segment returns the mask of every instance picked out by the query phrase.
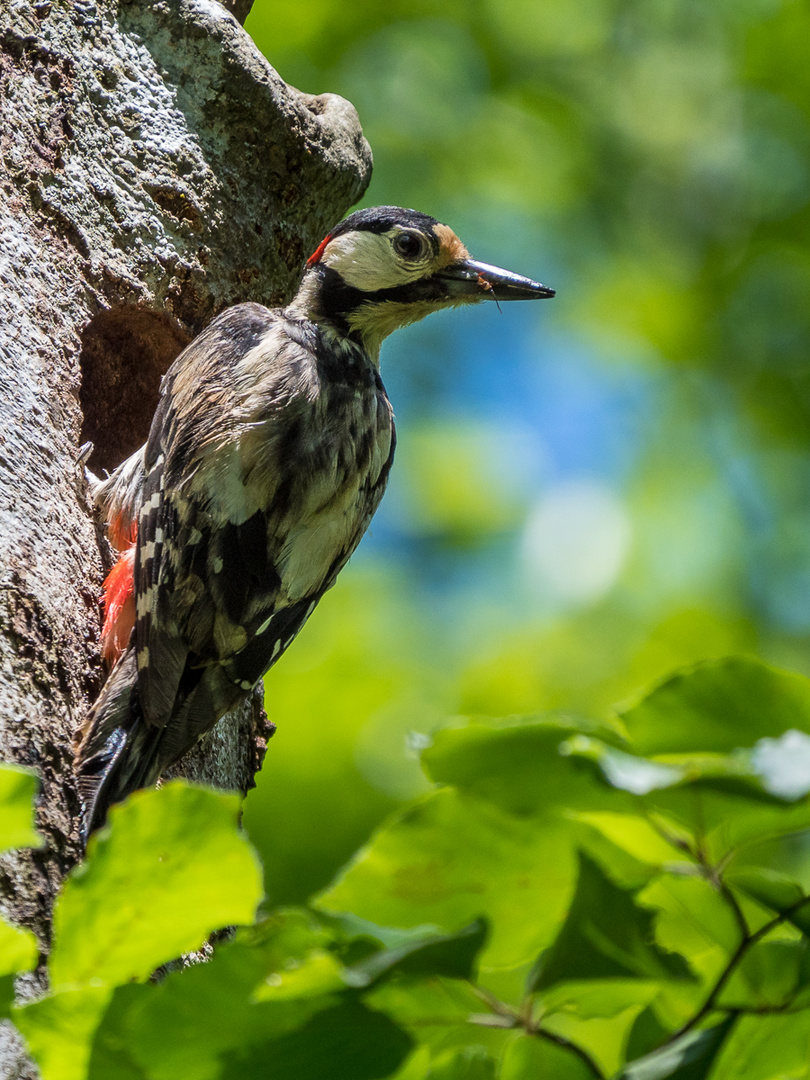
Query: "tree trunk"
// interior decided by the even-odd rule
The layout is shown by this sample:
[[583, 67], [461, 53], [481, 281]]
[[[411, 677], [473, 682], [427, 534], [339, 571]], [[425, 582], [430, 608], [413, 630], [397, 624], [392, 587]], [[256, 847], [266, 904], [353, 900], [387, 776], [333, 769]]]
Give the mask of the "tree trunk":
[[[334, 95], [307, 96], [284, 84], [227, 9], [212, 0], [0, 0], [0, 574], [0, 758], [35, 768], [42, 781], [37, 823], [47, 842], [43, 850], [7, 856], [0, 866], [0, 910], [7, 920], [34, 930], [47, 954], [51, 904], [64, 874], [78, 856], [79, 805], [72, 772], [71, 738], [104, 678], [99, 657], [99, 595], [108, 552], [88, 512], [76, 450], [85, 439], [95, 444], [90, 466], [109, 470], [144, 441], [158, 394], [160, 376], [181, 349], [217, 312], [234, 303], [252, 299], [273, 306], [290, 298], [306, 256], [367, 186], [372, 160], [352, 105]], [[182, 772], [222, 787], [246, 789], [261, 761], [267, 731], [259, 699], [253, 699], [189, 755]], [[16, 1076], [12, 1043], [6, 1041], [0, 1076]], [[227, 7], [244, 19], [250, 0], [230, 0]]]

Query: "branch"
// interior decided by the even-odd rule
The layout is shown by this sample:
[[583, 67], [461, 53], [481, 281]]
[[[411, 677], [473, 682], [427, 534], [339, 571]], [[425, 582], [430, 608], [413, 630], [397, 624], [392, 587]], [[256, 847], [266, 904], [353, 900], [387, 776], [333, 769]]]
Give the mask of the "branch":
[[731, 909], [738, 924], [741, 934], [741, 943], [749, 938], [751, 933], [747, 921], [738, 901], [729, 887], [718, 873], [711, 880], [721, 895], [726, 901]]
[[521, 1027], [527, 1035], [544, 1039], [576, 1055], [598, 1080], [608, 1080], [596, 1062], [585, 1049], [565, 1037], [550, 1030], [533, 1021], [529, 1012], [518, 1011], [500, 1000], [485, 988], [470, 984], [472, 991], [492, 1010], [493, 1016], [472, 1014], [468, 1018], [468, 1022], [482, 1026], [493, 1027], [514, 1028]]
[[[786, 909], [755, 932], [744, 936], [728, 963], [717, 979], [704, 1004], [696, 1014], [661, 1045], [668, 1045], [697, 1026], [708, 1014], [717, 1009], [717, 999], [735, 970], [749, 949], [786, 921], [797, 911], [810, 902], [810, 896], [806, 896]], [[736, 1008], [732, 1010], [719, 1010], [738, 1012], [742, 1011]]]
[[592, 1074], [600, 1080], [606, 1080], [606, 1076], [592, 1057], [583, 1048], [560, 1035], [541, 1027], [536, 1027], [526, 1032], [544, 1039], [575, 1054], [586, 1066]]

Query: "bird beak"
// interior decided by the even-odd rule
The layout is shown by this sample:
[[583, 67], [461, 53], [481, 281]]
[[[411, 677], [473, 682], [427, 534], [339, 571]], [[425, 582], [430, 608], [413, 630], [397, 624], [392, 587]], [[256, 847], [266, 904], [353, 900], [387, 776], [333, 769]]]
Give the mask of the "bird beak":
[[555, 295], [555, 290], [530, 279], [484, 263], [468, 259], [450, 264], [438, 272], [435, 276], [447, 282], [450, 295], [482, 300], [488, 299], [500, 301], [549, 298]]

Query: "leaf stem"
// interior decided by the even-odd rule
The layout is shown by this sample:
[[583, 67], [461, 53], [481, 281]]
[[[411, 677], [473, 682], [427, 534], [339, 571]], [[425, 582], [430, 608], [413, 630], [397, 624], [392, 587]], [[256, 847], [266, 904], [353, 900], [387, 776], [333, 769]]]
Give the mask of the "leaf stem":
[[[529, 1010], [518, 1011], [500, 1000], [487, 989], [471, 983], [470, 987], [477, 997], [484, 1002], [502, 1023], [493, 1026], [522, 1027], [527, 1035], [544, 1039], [576, 1055], [582, 1061], [597, 1080], [608, 1080], [596, 1062], [587, 1051], [575, 1043], [543, 1026], [532, 1018]], [[468, 1022], [485, 1026], [482, 1017], [472, 1015], [468, 1017]]]
[[598, 1080], [606, 1080], [606, 1077], [594, 1059], [583, 1048], [564, 1037], [543, 1027], [535, 1026], [527, 1029], [527, 1033], [546, 1040], [575, 1054], [586, 1066]]
[[718, 1007], [718, 1011], [726, 1012], [730, 1014], [741, 1015], [790, 1015], [805, 1011], [807, 1006], [800, 1006], [796, 1008], [792, 1008], [792, 1002], [786, 1002], [776, 1005], [750, 1006], [742, 1006], [736, 1005], [732, 1008]]
[[[787, 920], [802, 907], [810, 902], [810, 896], [806, 896], [781, 912], [758, 930], [752, 933], [747, 932], [717, 979], [704, 1004], [693, 1017], [667, 1039], [663, 1045], [668, 1045], [697, 1026], [708, 1014], [715, 1010], [718, 998], [734, 971], [750, 948]], [[740, 1012], [735, 1008], [734, 1012]]]
[[642, 799], [642, 807], [645, 819], [652, 829], [667, 843], [677, 850], [689, 855], [695, 862], [699, 861], [698, 855], [690, 843], [684, 838], [671, 833], [659, 820], [655, 818]]
[[737, 899], [729, 887], [719, 874], [713, 874], [711, 880], [721, 895], [726, 901], [733, 913], [741, 933], [741, 943], [748, 939], [752, 935], [748, 923]]

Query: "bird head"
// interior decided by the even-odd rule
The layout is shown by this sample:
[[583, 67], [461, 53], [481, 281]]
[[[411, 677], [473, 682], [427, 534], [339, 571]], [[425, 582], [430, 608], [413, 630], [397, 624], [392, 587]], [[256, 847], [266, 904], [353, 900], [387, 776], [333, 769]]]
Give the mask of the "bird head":
[[472, 259], [463, 243], [448, 226], [423, 213], [398, 207], [384, 206], [357, 211], [342, 221], [328, 234], [308, 260], [296, 303], [313, 321], [331, 323], [340, 333], [359, 338], [372, 355], [377, 355], [381, 341], [398, 327], [420, 320], [434, 310], [487, 300], [505, 301], [553, 297], [555, 291], [528, 278]]

